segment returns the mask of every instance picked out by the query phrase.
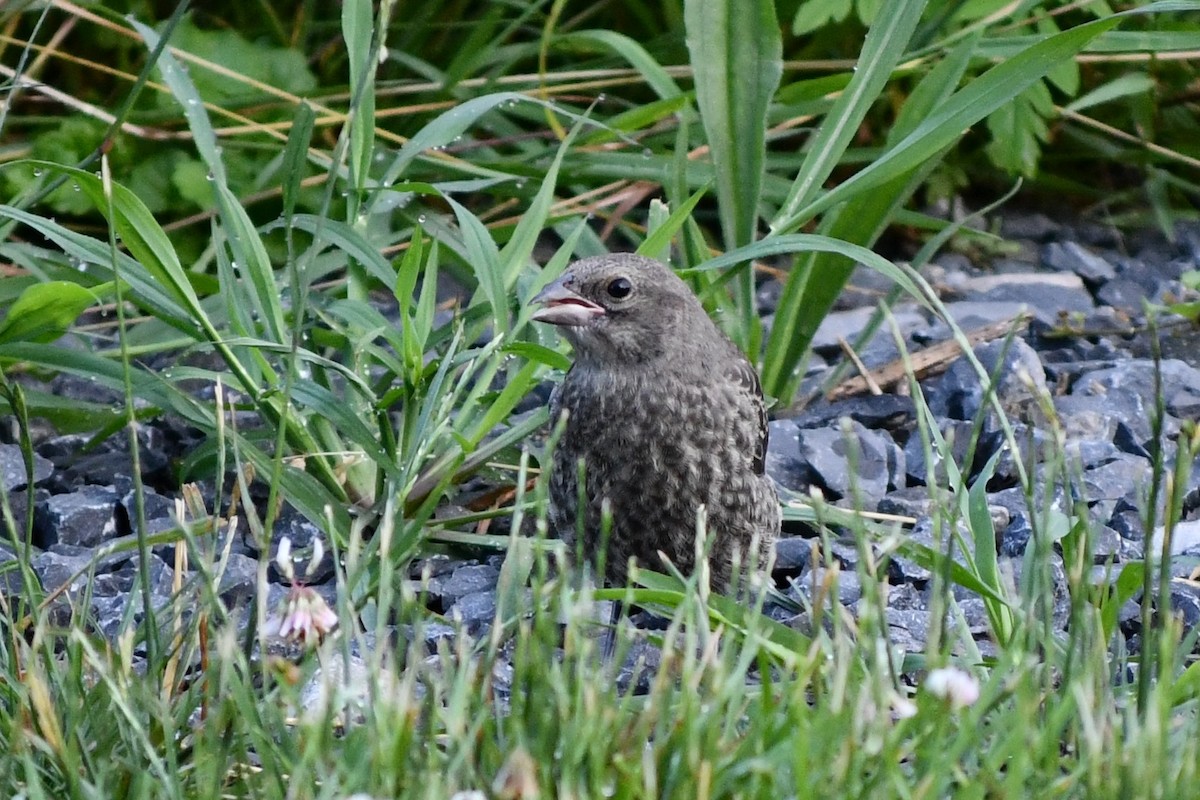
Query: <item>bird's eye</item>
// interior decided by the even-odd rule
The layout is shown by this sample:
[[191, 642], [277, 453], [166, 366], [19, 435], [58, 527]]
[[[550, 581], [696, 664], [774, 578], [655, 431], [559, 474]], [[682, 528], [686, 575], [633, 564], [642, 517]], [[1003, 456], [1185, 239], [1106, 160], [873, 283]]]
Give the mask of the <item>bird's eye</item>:
[[610, 281], [606, 288], [608, 294], [615, 299], [622, 299], [628, 296], [632, 292], [633, 288], [631, 281], [624, 277], [620, 277]]

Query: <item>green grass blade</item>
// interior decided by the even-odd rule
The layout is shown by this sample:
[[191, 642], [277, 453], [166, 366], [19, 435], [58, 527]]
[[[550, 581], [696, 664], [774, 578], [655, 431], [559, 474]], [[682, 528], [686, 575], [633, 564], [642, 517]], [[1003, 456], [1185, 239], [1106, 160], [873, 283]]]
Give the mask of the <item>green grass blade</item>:
[[877, 17], [868, 32], [851, 81], [838, 98], [810, 144], [807, 156], [783, 206], [771, 224], [772, 231], [788, 232], [796, 227], [789, 223], [799, 209], [809, 204], [840, 161], [861, 123], [890, 78], [895, 67], [900, 61], [919, 22], [927, 0], [902, 0], [889, 5], [888, 12]]
[[[812, 202], [777, 220], [774, 229], [781, 231], [793, 230], [823, 211], [886, 182], [918, 166], [958, 140], [964, 132], [1041, 79], [1057, 65], [1075, 56], [1100, 34], [1118, 25], [1123, 17], [1119, 15], [1086, 23], [1043, 40], [989, 70], [953, 95], [904, 139], [851, 178]], [[1167, 4], [1155, 3], [1131, 13], [1146, 13], [1164, 9]]]
[[766, 115], [782, 73], [782, 44], [773, 1], [767, 0], [685, 0], [684, 11], [687, 40], [696, 87], [697, 101], [717, 177], [716, 182], [722, 228], [726, 249], [744, 245], [755, 239], [766, 149]]

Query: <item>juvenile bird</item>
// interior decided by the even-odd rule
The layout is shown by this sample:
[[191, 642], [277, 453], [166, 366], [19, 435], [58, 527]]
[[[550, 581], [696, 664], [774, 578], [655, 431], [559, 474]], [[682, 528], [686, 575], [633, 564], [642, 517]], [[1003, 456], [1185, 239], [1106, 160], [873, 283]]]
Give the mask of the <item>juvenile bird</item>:
[[[764, 469], [768, 427], [762, 391], [755, 370], [735, 345], [717, 328], [686, 284], [663, 263], [631, 254], [613, 254], [578, 260], [532, 300], [538, 307], [531, 319], [557, 325], [574, 348], [575, 362], [551, 398], [552, 420], [567, 412], [566, 424], [551, 463], [549, 524], [574, 549], [578, 531], [582, 553], [594, 563], [602, 556], [609, 584], [625, 585], [628, 559], [662, 572], [661, 552], [686, 575], [694, 570], [697, 512], [703, 505], [712, 542], [709, 558], [713, 587], [723, 592], [729, 588], [734, 560], [739, 556], [743, 575], [764, 565], [780, 526], [780, 510], [774, 486]], [[602, 553], [602, 507], [609, 506], [612, 524]], [[586, 484], [579, 492], [580, 461]]]

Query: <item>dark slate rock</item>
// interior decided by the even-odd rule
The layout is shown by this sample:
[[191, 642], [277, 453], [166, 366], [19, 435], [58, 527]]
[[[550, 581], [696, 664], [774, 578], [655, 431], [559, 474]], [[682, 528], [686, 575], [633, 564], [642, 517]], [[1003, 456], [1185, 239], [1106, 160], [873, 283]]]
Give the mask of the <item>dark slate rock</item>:
[[60, 491], [70, 491], [82, 486], [91, 485], [101, 485], [111, 487], [119, 494], [123, 494], [133, 487], [132, 466], [127, 455], [108, 451], [89, 453], [78, 457], [54, 475], [54, 483]]
[[[91, 379], [64, 372], [58, 374], [51, 380], [50, 387], [52, 393], [58, 397], [68, 397], [78, 401], [118, 407], [122, 406], [125, 401], [123, 393], [106, 385]], [[68, 339], [64, 338], [62, 342], [70, 346]]]
[[[94, 594], [92, 598], [92, 610], [97, 626], [106, 637], [114, 639], [124, 630], [126, 617], [130, 617], [130, 626], [140, 625], [145, 617], [140, 580], [133, 579], [128, 590], [111, 594]], [[169, 635], [174, 619], [169, 607], [172, 602], [173, 570], [155, 557], [151, 563], [151, 587], [150, 598], [161, 635]], [[193, 609], [186, 606], [183, 610], [185, 625]]]
[[645, 695], [649, 693], [662, 661], [662, 650], [652, 643], [639, 638], [631, 643], [624, 662], [615, 680], [617, 691], [621, 694]]
[[1105, 305], [1137, 312], [1141, 310], [1143, 302], [1149, 298], [1145, 286], [1129, 278], [1121, 277], [1107, 282], [1097, 291], [1096, 296], [1097, 301]]
[[[818, 355], [841, 358], [842, 353], [841, 339], [853, 345], [869, 322], [875, 310], [872, 306], [857, 309], [830, 313], [823, 319], [814, 336], [811, 347]], [[895, 359], [899, 356], [889, 324], [880, 325], [869, 342], [858, 351], [861, 359], [869, 366], [874, 367]], [[928, 324], [924, 315], [913, 306], [905, 304], [893, 308], [893, 315], [901, 334], [906, 336], [910, 333], [924, 328]]]
[[896, 609], [914, 611], [925, 611], [929, 607], [924, 592], [920, 591], [912, 583], [907, 583], [887, 588], [886, 607]]
[[[111, 572], [96, 574], [92, 584], [94, 596], [111, 597], [128, 594], [140, 587], [141, 578], [139, 554], [135, 553], [117, 569]], [[170, 596], [173, 588], [174, 569], [152, 553], [147, 560], [152, 594], [162, 596]]]
[[235, 606], [247, 603], [256, 595], [258, 562], [254, 559], [243, 554], [231, 552], [218, 582], [217, 593], [224, 603]]
[[461, 620], [467, 627], [468, 631], [475, 633], [491, 623], [495, 615], [497, 604], [496, 591], [480, 591], [465, 595], [458, 599], [447, 613], [453, 618]]
[[[0, 597], [7, 598], [16, 598], [22, 595], [27, 588], [22, 571], [19, 564], [17, 553], [5, 542], [0, 542]], [[40, 584], [34, 588], [40, 592], [41, 588]], [[33, 576], [36, 583], [37, 577], [35, 572]]]
[[774, 420], [769, 423], [768, 448], [765, 461], [766, 473], [780, 486], [795, 492], [806, 492], [812, 483], [812, 476], [807, 464], [801, 460], [799, 446], [799, 431], [794, 421], [789, 420]]
[[[142, 502], [147, 523], [164, 519], [170, 521], [174, 511], [176, 501], [172, 498], [164, 496], [149, 488], [144, 488], [142, 492]], [[123, 495], [116, 510], [119, 535], [127, 535], [136, 532], [137, 508], [137, 490], [133, 489]]]
[[[1154, 298], [1160, 293], [1164, 284], [1178, 277], [1179, 273], [1173, 268], [1161, 268], [1170, 260], [1166, 258], [1149, 260], [1140, 256], [1120, 256], [1115, 261], [1117, 277], [1111, 282], [1132, 284], [1137, 287], [1143, 297]], [[1129, 292], [1135, 291], [1130, 287]], [[1133, 307], [1140, 309], [1140, 305]]]
[[768, 278], [757, 285], [756, 292], [756, 305], [760, 316], [775, 314], [784, 287], [781, 282], [774, 278]]
[[448, 607], [467, 595], [483, 592], [493, 592], [497, 585], [500, 571], [489, 565], [481, 564], [461, 567], [446, 576], [442, 576], [437, 579], [436, 592], [431, 582], [431, 593], [435, 593], [443, 598], [444, 605]]
[[[991, 630], [991, 623], [984, 601], [978, 597], [968, 597], [958, 601], [958, 607], [967, 626], [968, 631], [972, 637], [986, 636]], [[957, 618], [949, 611], [947, 617], [947, 624], [952, 630], [958, 623]]]
[[1108, 522], [1108, 526], [1114, 530], [1124, 539], [1141, 543], [1145, 536], [1145, 526], [1138, 508], [1132, 504], [1124, 501], [1118, 501]]
[[861, 395], [833, 402], [820, 399], [810, 404], [799, 414], [786, 419], [801, 428], [812, 428], [825, 427], [844, 417], [855, 421], [871, 429], [894, 429], [915, 418], [915, 407], [911, 397], [886, 393], [878, 395]]
[[1103, 564], [1111, 560], [1119, 561], [1123, 559], [1125, 551], [1120, 534], [1109, 526], [1101, 526], [1094, 528], [1090, 541], [1094, 563]]
[[[23, 489], [28, 485], [26, 467], [23, 455], [19, 446], [10, 444], [0, 444], [0, 487], [7, 492], [12, 492], [19, 489]], [[33, 452], [33, 482], [35, 486], [50, 477], [53, 471], [53, 464], [47, 459]]]
[[58, 543], [84, 547], [92, 547], [113, 538], [117, 533], [115, 514], [118, 496], [113, 489], [101, 486], [85, 486], [74, 492], [51, 496], [44, 502], [38, 504], [35, 513], [35, 545], [45, 548]]
[[400, 626], [401, 636], [408, 641], [412, 641], [416, 636], [419, 630], [421, 637], [427, 648], [427, 652], [432, 653], [436, 652], [438, 643], [444, 641], [453, 641], [457, 633], [455, 626], [432, 620], [427, 620], [422, 622], [419, 628], [409, 625]]
[[813, 591], [833, 591], [833, 581], [837, 581], [837, 594], [838, 602], [847, 606], [855, 604], [862, 595], [862, 587], [856, 572], [837, 570], [835, 578], [834, 571], [819, 566], [814, 569], [807, 570], [801, 577], [792, 582], [788, 592], [789, 596], [797, 600], [813, 600]]
[[1090, 502], [1124, 499], [1128, 503], [1136, 503], [1140, 492], [1149, 482], [1151, 475], [1151, 464], [1146, 460], [1135, 456], [1124, 455], [1107, 463], [1087, 470], [1083, 475], [1083, 489], [1086, 499]]
[[1075, 242], [1051, 242], [1043, 249], [1042, 258], [1045, 265], [1057, 270], [1072, 272], [1078, 275], [1089, 285], [1097, 286], [1116, 277], [1116, 270], [1113, 264]]
[[1081, 280], [1074, 276], [1074, 280], [1058, 281], [1045, 279], [1062, 276], [1048, 276], [1031, 273], [1026, 275], [1005, 276], [1004, 281], [997, 281], [984, 291], [976, 291], [968, 295], [967, 299], [981, 302], [1025, 304], [1040, 319], [1049, 319], [1062, 313], [1085, 313], [1093, 311], [1097, 305]]
[[1123, 453], [1143, 458], [1148, 460], [1152, 457], [1145, 445], [1146, 440], [1139, 439], [1138, 435], [1129, 424], [1123, 421], [1118, 421], [1113, 439], [1113, 446]]
[[[952, 553], [953, 560], [962, 565], [967, 566], [967, 560], [960, 545], [960, 541], [965, 545], [969, 553], [973, 555], [975, 543], [972, 536], [964, 523], [958, 522], [959, 537], [953, 536], [949, 530], [944, 530], [936, 537], [933, 521], [930, 517], [921, 517], [908, 533], [908, 538], [912, 544], [921, 546], [935, 553]], [[903, 555], [894, 555], [888, 566], [889, 582], [896, 584], [905, 583], [915, 583], [922, 584], [932, 578], [932, 572], [925, 566]]]
[[1182, 583], [1173, 583], [1170, 593], [1170, 604], [1172, 612], [1183, 624], [1185, 636], [1200, 625], [1200, 594], [1194, 586]]
[[859, 264], [853, 271], [847, 283], [839, 293], [833, 308], [839, 311], [867, 306], [873, 309], [878, 306], [879, 299], [887, 294], [894, 286], [894, 282], [888, 277], [876, 270]]
[[1016, 451], [1011, 447], [1002, 430], [994, 431], [995, 446], [1000, 452], [989, 486], [996, 489], [995, 484], [1014, 485], [1020, 482], [1021, 471], [1018, 467], [1018, 463], [1022, 464], [1026, 475], [1032, 475], [1035, 471], [1035, 464], [1044, 458], [1045, 453], [1051, 441], [1051, 435], [1041, 426], [1017, 423], [1011, 425]]
[[66, 434], [56, 436], [39, 443], [36, 449], [38, 454], [51, 461], [56, 467], [65, 465], [73, 458], [77, 456], [88, 443], [91, 437], [81, 434]]
[[797, 574], [807, 566], [811, 558], [813, 544], [814, 540], [804, 537], [790, 536], [777, 539], [775, 543], [775, 552], [774, 571], [793, 571]]
[[1022, 509], [1015, 512], [1011, 511], [1009, 524], [1002, 531], [999, 537], [998, 554], [1005, 557], [1013, 558], [1022, 556], [1027, 548], [1033, 533], [1032, 523], [1026, 511]]
[[946, 489], [939, 487], [932, 488], [923, 485], [903, 488], [890, 492], [878, 502], [876, 509], [879, 513], [913, 517], [928, 516], [932, 511], [935, 504], [943, 506], [951, 500], [951, 493]]
[[[70, 582], [69, 594], [72, 599], [77, 597], [88, 580], [88, 569], [91, 563], [90, 555], [71, 555], [49, 551], [45, 551], [34, 557], [31, 566], [42, 586], [49, 593]], [[60, 623], [69, 619], [71, 601], [66, 597], [60, 597], [53, 607], [55, 621]]]
[[[1200, 555], [1200, 520], [1185, 520], [1176, 524], [1172, 531], [1172, 536], [1170, 546], [1170, 552], [1172, 556], [1185, 556]], [[1156, 539], [1162, 539], [1161, 525], [1156, 535]]]
[[906, 652], [918, 652], [924, 650], [928, 637], [928, 612], [888, 608], [884, 611], [888, 638], [892, 645]]
[[1123, 242], [1123, 235], [1115, 226], [1086, 219], [1077, 219], [1069, 226], [1065, 239], [1074, 239], [1090, 247], [1108, 250], [1122, 246]]
[[814, 480], [830, 499], [849, 498], [855, 491], [862, 498], [873, 500], [883, 496], [890, 489], [904, 485], [904, 461], [903, 452], [886, 433], [869, 430], [857, 422], [849, 421], [844, 428], [840, 426], [798, 431], [800, 460], [807, 465]]
[[[972, 459], [967, 458], [974, 430], [973, 423], [965, 421], [947, 420], [942, 423], [941, 433], [949, 448], [951, 460], [969, 478], [976, 477], [991, 457], [1006, 445], [1002, 430], [984, 430], [979, 433]], [[908, 440], [904, 449], [908, 479], [911, 485], [923, 485], [926, 481], [928, 471], [926, 465], [925, 450], [920, 436], [915, 432]], [[934, 474], [940, 479], [946, 475], [943, 465], [944, 455], [934, 447], [932, 453], [934, 460]]]
[[[15, 537], [17, 541], [24, 541], [26, 534], [26, 525], [29, 506], [29, 495], [26, 489], [9, 491], [8, 500], [17, 529]], [[35, 512], [38, 505], [47, 501], [52, 496], [46, 489], [36, 488], [34, 494], [34, 503]], [[0, 515], [0, 542], [10, 542], [10, 537], [6, 521]]]
[[1200, 268], [1200, 222], [1193, 220], [1182, 220], [1176, 223], [1174, 232], [1178, 243], [1178, 247], [1180, 251], [1194, 268]]
[[409, 577], [414, 580], [423, 580], [427, 578], [433, 578], [448, 574], [465, 565], [478, 563], [477, 561], [471, 560], [464, 561], [460, 559], [454, 559], [444, 554], [436, 553], [425, 557], [414, 559], [409, 568]]
[[1119, 423], [1124, 423], [1128, 430], [1127, 435], [1140, 442], [1148, 441], [1152, 435], [1148, 412], [1139, 394], [1123, 389], [1115, 389], [1104, 395], [1091, 395], [1082, 393], [1054, 396], [1053, 403], [1067, 441], [1086, 441], [1114, 443]]
[[[1015, 418], [1032, 418], [1032, 411], [1036, 410], [1036, 396], [1028, 384], [1032, 381], [1033, 389], [1040, 393], [1046, 392], [1045, 371], [1037, 354], [1024, 339], [1018, 337], [1009, 342], [995, 341], [982, 344], [975, 348], [974, 354], [989, 376], [996, 375], [994, 393], [1009, 416]], [[984, 409], [985, 395], [982, 381], [973, 364], [966, 357], [956, 359], [936, 383], [928, 387], [927, 396], [932, 411], [937, 415], [963, 420], [974, 420]]]
[[1191, 554], [1172, 557], [1169, 566], [1171, 577], [1180, 578], [1193, 581], [1200, 579], [1200, 554]]
[[[1021, 314], [1039, 310], [1030, 308], [1026, 303], [1012, 302], [959, 301], [945, 304], [946, 311], [958, 326], [965, 331], [1002, 321], [1012, 320]], [[913, 341], [919, 344], [929, 344], [946, 340], [951, 338], [951, 330], [944, 321], [936, 320], [933, 323], [913, 333]], [[1043, 312], [1052, 318], [1052, 312]]]
[[[1125, 362], [1118, 362], [1109, 367], [1086, 372], [1079, 377], [1072, 389], [1072, 394], [1110, 397], [1114, 390], [1126, 390], [1139, 396], [1145, 409], [1153, 407], [1155, 390], [1155, 368], [1152, 359], [1138, 359]], [[1177, 359], [1166, 359], [1161, 362], [1161, 383], [1166, 412], [1179, 418], [1194, 418], [1200, 410], [1200, 369]]]
[[1060, 223], [1041, 213], [1033, 212], [1028, 213], [1017, 211], [1012, 212], [1006, 211], [1000, 221], [1000, 232], [1002, 237], [1006, 239], [1026, 239], [1038, 242], [1044, 242], [1064, 238], [1064, 226]]
[[[1046, 603], [1051, 610], [1052, 618], [1056, 628], [1064, 629], [1070, 614], [1070, 601], [1066, 576], [1061, 557], [1058, 553], [1052, 553], [1046, 562], [1033, 564], [1035, 575], [1025, 575], [1024, 570], [1027, 563], [1025, 557], [1001, 558], [998, 565], [1001, 575], [1012, 575], [1012, 585], [1026, 596], [1033, 596], [1036, 603]], [[1030, 580], [1036, 580], [1035, 592], [1025, 587], [1025, 583]], [[1046, 591], [1049, 584], [1050, 592]]]

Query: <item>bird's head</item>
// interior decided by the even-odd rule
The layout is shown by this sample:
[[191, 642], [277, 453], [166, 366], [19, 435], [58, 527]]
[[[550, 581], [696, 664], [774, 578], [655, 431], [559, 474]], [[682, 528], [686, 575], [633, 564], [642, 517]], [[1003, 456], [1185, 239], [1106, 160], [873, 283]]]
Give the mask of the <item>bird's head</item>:
[[631, 254], [611, 254], [583, 259], [574, 263], [556, 280], [545, 287], [532, 301], [539, 306], [532, 316], [534, 320], [558, 325], [575, 349], [577, 358], [587, 363], [639, 364], [656, 360], [686, 346], [690, 336], [706, 337], [712, 326], [699, 303], [686, 285], [666, 265], [651, 259]]

